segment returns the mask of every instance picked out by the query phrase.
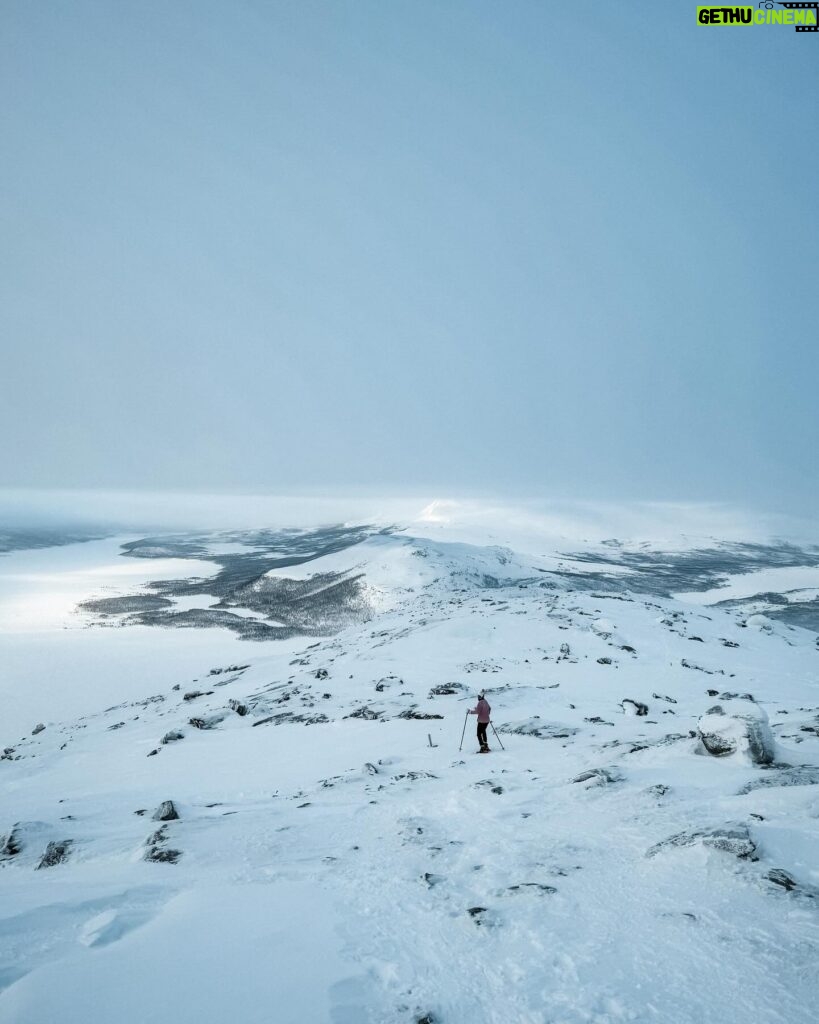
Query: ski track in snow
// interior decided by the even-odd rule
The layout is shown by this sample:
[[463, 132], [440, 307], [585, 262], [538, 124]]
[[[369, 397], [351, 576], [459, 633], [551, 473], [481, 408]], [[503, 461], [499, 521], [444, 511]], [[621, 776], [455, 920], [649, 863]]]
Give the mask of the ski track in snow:
[[[376, 538], [309, 564], [312, 572], [356, 568], [374, 588], [375, 617], [329, 638], [279, 644], [230, 642], [230, 661], [142, 692], [83, 718], [49, 721], [37, 735], [0, 737], [4, 853], [0, 853], [0, 1024], [116, 1020], [125, 1024], [222, 1020], [393, 1024], [491, 1022], [522, 1024], [611, 1024], [615, 1022], [813, 1024], [819, 987], [819, 794], [809, 770], [819, 764], [819, 656], [815, 634], [755, 617], [658, 598], [578, 590], [510, 551], [396, 536]], [[766, 768], [704, 753], [694, 732], [700, 714], [747, 691], [768, 712], [777, 745], [777, 766]], [[749, 829], [757, 860], [696, 843], [646, 851], [678, 833], [734, 825]], [[475, 755], [474, 717], [458, 752], [466, 709], [485, 686], [505, 752], [490, 730], [491, 755]], [[46, 845], [70, 838], [66, 862], [37, 870]], [[789, 892], [766, 877], [775, 867], [789, 873], [797, 886]], [[148, 849], [180, 852], [176, 864], [145, 861]], [[131, 629], [99, 631], [101, 655]], [[151, 817], [170, 798], [180, 817], [164, 824]], [[605, 768], [611, 781], [571, 781], [582, 772]], [[798, 784], [746, 785], [794, 780], [782, 765], [806, 766]], [[624, 714], [625, 698], [647, 704], [647, 715]], [[443, 718], [398, 718], [409, 711]], [[442, 683], [455, 692], [429, 696]]]

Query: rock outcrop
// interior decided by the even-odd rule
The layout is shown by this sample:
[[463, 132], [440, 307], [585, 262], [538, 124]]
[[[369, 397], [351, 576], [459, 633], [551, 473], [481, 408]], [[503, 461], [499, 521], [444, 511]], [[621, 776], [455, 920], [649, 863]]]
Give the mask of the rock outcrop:
[[60, 841], [53, 841], [49, 842], [43, 855], [37, 867], [39, 869], [51, 867], [64, 862], [68, 857], [73, 840], [68, 839]]

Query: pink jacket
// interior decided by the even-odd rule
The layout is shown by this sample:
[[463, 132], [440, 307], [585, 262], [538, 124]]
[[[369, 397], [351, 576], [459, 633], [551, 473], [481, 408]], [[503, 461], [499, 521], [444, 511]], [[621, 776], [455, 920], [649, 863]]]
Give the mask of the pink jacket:
[[475, 708], [469, 711], [469, 714], [474, 714], [478, 715], [478, 721], [482, 724], [488, 724], [490, 720], [491, 707], [485, 699], [479, 699]]

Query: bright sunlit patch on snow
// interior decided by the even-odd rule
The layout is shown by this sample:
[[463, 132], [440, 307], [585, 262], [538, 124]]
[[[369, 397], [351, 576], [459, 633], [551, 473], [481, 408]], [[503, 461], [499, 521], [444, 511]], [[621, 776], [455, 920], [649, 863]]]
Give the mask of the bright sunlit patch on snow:
[[153, 580], [212, 575], [218, 567], [213, 563], [195, 560], [167, 559], [139, 560], [122, 556], [120, 545], [129, 538], [115, 538], [65, 546], [12, 552], [0, 558], [0, 632], [37, 632], [68, 628], [79, 628], [86, 624], [77, 613], [77, 604], [92, 597], [110, 597], [132, 592], [135, 587]]
[[[711, 605], [721, 601], [744, 599], [767, 593], [791, 594], [791, 599], [799, 599], [810, 600], [811, 588], [819, 588], [819, 568], [806, 566], [771, 568], [727, 577], [724, 585], [701, 592], [681, 593], [674, 595], [680, 600], [696, 604]], [[796, 592], [806, 591], [797, 598]]]

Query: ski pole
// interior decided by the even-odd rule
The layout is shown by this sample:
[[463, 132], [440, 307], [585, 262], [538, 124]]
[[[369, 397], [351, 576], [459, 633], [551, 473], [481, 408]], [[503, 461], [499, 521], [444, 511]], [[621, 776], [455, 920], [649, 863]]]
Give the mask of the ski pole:
[[496, 729], [495, 729], [494, 725], [490, 720], [490, 723], [492, 727], [494, 733], [502, 750], [505, 750]]
[[465, 716], [461, 742], [459, 747], [459, 751], [461, 751], [465, 734], [465, 730], [467, 722], [468, 716], [468, 711]]

